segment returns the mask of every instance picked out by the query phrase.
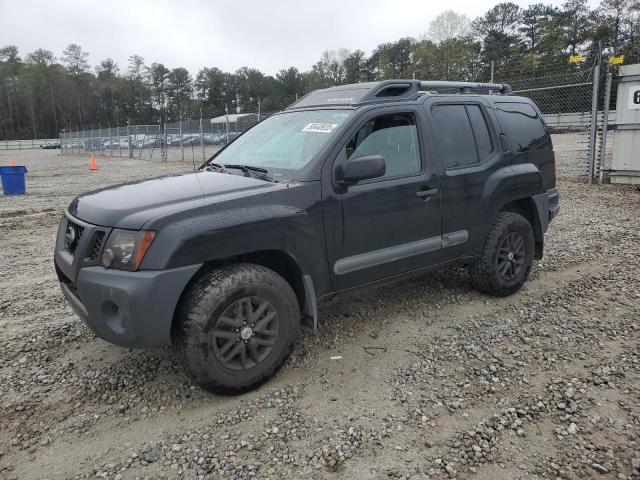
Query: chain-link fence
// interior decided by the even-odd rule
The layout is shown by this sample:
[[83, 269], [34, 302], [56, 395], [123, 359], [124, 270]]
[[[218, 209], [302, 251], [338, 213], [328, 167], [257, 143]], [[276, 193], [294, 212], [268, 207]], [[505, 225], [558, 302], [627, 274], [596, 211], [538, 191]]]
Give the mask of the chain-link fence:
[[0, 141], [0, 150], [24, 150], [44, 148], [49, 149], [55, 149], [59, 147], [59, 139], [26, 139], [10, 140], [6, 139]]
[[[236, 113], [226, 113], [234, 109], [206, 111], [197, 118], [187, 118], [166, 124], [146, 125], [135, 125], [61, 133], [60, 139], [62, 154], [92, 152], [110, 156], [125, 156], [161, 161], [186, 161], [196, 163], [203, 162], [227, 143], [252, 126], [295, 100], [295, 98], [279, 98], [270, 105], [273, 109], [266, 113], [259, 100], [244, 101], [241, 107], [235, 106]], [[599, 65], [571, 65], [540, 72], [534, 77], [523, 75], [521, 69], [501, 70], [496, 74], [496, 82], [510, 84], [515, 94], [531, 98], [541, 110], [551, 133], [555, 151], [558, 176], [588, 179], [596, 178], [601, 169], [600, 160], [598, 125], [602, 124], [603, 114], [597, 110]]]
[[246, 130], [274, 113], [249, 113], [227, 114], [211, 118], [202, 117], [195, 119], [186, 119], [160, 125], [137, 125], [67, 132], [61, 132], [59, 141], [62, 154], [73, 154], [94, 153], [107, 156], [125, 156], [149, 160], [202, 162]]
[[135, 126], [104, 128], [69, 132], [61, 132], [59, 141], [62, 154], [96, 153], [101, 155], [120, 156], [128, 156], [132, 158], [142, 158], [151, 159], [157, 157], [162, 145], [162, 137], [160, 125], [135, 125]]
[[164, 160], [204, 161], [226, 144], [257, 123], [270, 115], [268, 114], [247, 112], [238, 114], [226, 114], [211, 118], [188, 119], [164, 125]]
[[72, 154], [95, 153], [108, 156], [125, 156], [149, 160], [164, 161], [182, 161], [191, 162], [195, 165], [203, 162], [225, 145], [260, 121], [281, 110], [296, 100], [296, 95], [270, 98], [263, 101], [259, 98], [252, 98], [231, 100], [227, 106], [203, 109], [197, 117], [174, 115], [179, 120], [149, 125], [135, 125], [66, 132], [60, 132], [61, 154]]

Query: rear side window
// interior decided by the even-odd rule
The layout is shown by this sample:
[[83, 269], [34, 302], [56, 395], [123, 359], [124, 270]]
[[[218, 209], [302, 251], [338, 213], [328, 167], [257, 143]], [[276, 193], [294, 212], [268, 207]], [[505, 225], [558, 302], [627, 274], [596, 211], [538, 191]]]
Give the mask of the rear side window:
[[464, 105], [436, 105], [431, 110], [434, 120], [434, 124], [446, 168], [450, 168], [473, 165], [479, 162], [475, 141], [469, 118]]
[[437, 105], [431, 110], [435, 121], [435, 128], [438, 135], [438, 140], [441, 146], [446, 168], [469, 166], [483, 162], [494, 150], [487, 122], [480, 106], [475, 104], [462, 105], [449, 104], [445, 105]]
[[513, 102], [496, 102], [495, 106], [499, 122], [509, 141], [518, 152], [525, 152], [533, 150], [539, 150], [547, 147], [549, 141], [544, 126], [535, 109], [529, 103]]

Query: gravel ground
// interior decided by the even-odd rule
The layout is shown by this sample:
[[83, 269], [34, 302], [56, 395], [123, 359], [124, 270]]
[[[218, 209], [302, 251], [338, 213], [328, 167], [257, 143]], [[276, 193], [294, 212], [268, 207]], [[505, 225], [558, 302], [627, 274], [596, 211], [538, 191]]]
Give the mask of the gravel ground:
[[[560, 180], [561, 212], [548, 231], [545, 259], [535, 265], [531, 278], [519, 294], [501, 300], [481, 295], [470, 289], [465, 269], [451, 269], [378, 290], [342, 298], [321, 307], [321, 332], [305, 336], [285, 368], [270, 382], [255, 392], [232, 398], [212, 396], [191, 385], [176, 365], [170, 349], [142, 351], [119, 348], [94, 337], [64, 302], [52, 266], [54, 235], [61, 215], [74, 194], [127, 180], [190, 169], [189, 164], [134, 161], [120, 158], [98, 159], [99, 171], [89, 172], [86, 158], [61, 157], [56, 151], [21, 152], [15, 160], [28, 166], [28, 196], [0, 198], [0, 478], [178, 478], [351, 478], [355, 479], [420, 478], [534, 479], [539, 478], [640, 478], [640, 192], [621, 186], [591, 186]], [[0, 164], [6, 164], [8, 152], [1, 152]]]

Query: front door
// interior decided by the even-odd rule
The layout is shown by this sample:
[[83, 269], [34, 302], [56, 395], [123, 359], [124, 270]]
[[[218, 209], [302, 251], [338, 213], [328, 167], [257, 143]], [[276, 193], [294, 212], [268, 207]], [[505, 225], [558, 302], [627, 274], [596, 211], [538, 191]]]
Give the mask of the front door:
[[330, 169], [333, 173], [336, 164], [345, 164], [348, 159], [364, 155], [382, 155], [386, 165], [386, 174], [382, 177], [361, 182], [345, 189], [339, 187], [323, 174], [323, 208], [329, 267], [335, 290], [341, 290], [421, 268], [438, 261], [441, 247], [439, 178], [431, 165], [424, 145], [425, 131], [424, 113], [415, 108], [380, 108], [370, 112], [353, 128]]

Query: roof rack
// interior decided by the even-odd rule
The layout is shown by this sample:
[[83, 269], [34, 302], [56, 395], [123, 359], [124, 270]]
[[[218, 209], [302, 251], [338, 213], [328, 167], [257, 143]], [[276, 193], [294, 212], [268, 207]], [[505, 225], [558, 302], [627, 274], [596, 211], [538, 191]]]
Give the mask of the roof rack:
[[467, 82], [445, 81], [420, 81], [420, 89], [441, 88], [459, 89], [461, 93], [471, 93], [472, 90], [485, 89], [496, 90], [502, 94], [507, 95], [512, 93], [512, 90], [509, 84], [487, 83]]
[[513, 93], [509, 84], [442, 81], [398, 80], [384, 80], [384, 81], [350, 84], [315, 90], [307, 94], [288, 106], [287, 110], [319, 106], [349, 106], [356, 107], [361, 105], [394, 101], [401, 101], [414, 100], [424, 94], [430, 89], [456, 89], [463, 93], [471, 93], [475, 90], [486, 89], [506, 95]]

